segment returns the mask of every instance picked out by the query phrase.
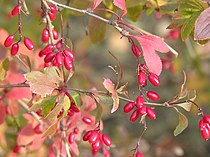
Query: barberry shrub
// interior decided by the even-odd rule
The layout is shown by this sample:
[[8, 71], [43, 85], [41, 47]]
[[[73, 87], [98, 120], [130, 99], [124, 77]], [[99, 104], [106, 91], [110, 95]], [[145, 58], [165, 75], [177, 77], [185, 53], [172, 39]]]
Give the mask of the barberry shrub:
[[[107, 157], [116, 156], [125, 157], [130, 156], [134, 157], [153, 156], [209, 156], [209, 151], [203, 146], [208, 144], [210, 136], [210, 117], [207, 107], [203, 109], [203, 104], [209, 103], [209, 89], [208, 52], [208, 41], [210, 37], [210, 18], [209, 0], [176, 0], [172, 1], [160, 0], [70, 0], [44, 0], [36, 1], [15, 0], [1, 2], [0, 11], [2, 16], [0, 20], [0, 50], [1, 54], [0, 71], [0, 126], [0, 156], [16, 157], [25, 156], [53, 157], [58, 156], [74, 157], [79, 156], [102, 156]], [[195, 145], [204, 149], [200, 152], [194, 149]], [[172, 134], [171, 127], [175, 128], [177, 116], [178, 123]], [[180, 135], [189, 125], [191, 129], [187, 129], [184, 134]], [[174, 86], [179, 86], [178, 92]], [[198, 47], [205, 44], [205, 48]], [[178, 47], [176, 51], [173, 47]], [[167, 127], [171, 131], [166, 131]]]

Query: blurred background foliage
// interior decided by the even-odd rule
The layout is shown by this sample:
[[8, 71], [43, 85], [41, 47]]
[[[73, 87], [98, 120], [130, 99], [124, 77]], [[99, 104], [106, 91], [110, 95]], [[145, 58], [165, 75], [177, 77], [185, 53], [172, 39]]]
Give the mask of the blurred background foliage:
[[[64, 17], [65, 31], [65, 35], [76, 56], [75, 67], [75, 74], [69, 83], [70, 86], [85, 89], [96, 88], [100, 90], [104, 90], [102, 84], [103, 78], [109, 78], [116, 82], [116, 77], [112, 70], [108, 66], [117, 64], [107, 51], [110, 51], [118, 58], [122, 65], [124, 75], [121, 84], [129, 83], [127, 87], [130, 94], [131, 99], [135, 99], [139, 95], [136, 70], [137, 64], [136, 59], [132, 53], [130, 44], [126, 38], [122, 38], [120, 34], [112, 27], [83, 15], [65, 10], [61, 10]], [[183, 81], [183, 69], [187, 75], [187, 88], [197, 90], [197, 96], [196, 103], [203, 107], [205, 113], [210, 113], [210, 44], [209, 42], [202, 46], [197, 43], [190, 37], [183, 42], [180, 38], [180, 33], [178, 39], [168, 38], [170, 31], [167, 27], [171, 24], [172, 20], [171, 15], [167, 13], [163, 15], [158, 11], [157, 3], [169, 10], [178, 7], [171, 5], [170, 1], [127, 0], [127, 5], [128, 13], [126, 16], [126, 21], [149, 32], [162, 37], [167, 37], [166, 42], [179, 52], [179, 56], [175, 59], [173, 55], [163, 56], [166, 62], [165, 69], [160, 76], [161, 80], [161, 84], [158, 88], [148, 85], [147, 89], [157, 91], [161, 97], [161, 102], [164, 102], [172, 98], [176, 95]], [[190, 113], [182, 112], [189, 118], [189, 127], [180, 135], [174, 138], [173, 133], [177, 123], [177, 114], [174, 110], [162, 107], [158, 107], [154, 110], [157, 112], [157, 119], [153, 121], [148, 121], [148, 129], [141, 142], [140, 149], [146, 157], [210, 157], [210, 141], [205, 141], [201, 138], [198, 126], [197, 110], [194, 107]], [[108, 134], [113, 140], [115, 147], [111, 149], [112, 156], [117, 157], [128, 157], [135, 146], [137, 140], [143, 129], [141, 124], [129, 122], [129, 115], [125, 114], [122, 109], [126, 102], [121, 101], [119, 110], [115, 114], [110, 114], [110, 106], [103, 106], [103, 112], [104, 132]], [[42, 47], [41, 40], [41, 32], [46, 24], [41, 24], [40, 13], [40, 1], [26, 1], [30, 14], [29, 16], [22, 16], [22, 22], [24, 35], [29, 37], [35, 42], [37, 50]], [[14, 33], [17, 28], [17, 17], [11, 17], [9, 13], [12, 8], [16, 5], [16, 1], [12, 0], [0, 0], [0, 28], [5, 30], [10, 34]], [[66, 1], [62, 0], [61, 3], [68, 4], [75, 7], [85, 9], [91, 6], [91, 1], [85, 0], [72, 0]], [[88, 148], [81, 141], [80, 150], [82, 156], [91, 156]], [[118, 11], [109, 0], [107, 0], [99, 7], [105, 7]], [[54, 23], [56, 29], [60, 31], [60, 21], [58, 17]], [[2, 45], [0, 45], [1, 59], [7, 51]], [[110, 14], [100, 11], [99, 14], [108, 18], [112, 18]], [[180, 32], [180, 26], [176, 29]]]

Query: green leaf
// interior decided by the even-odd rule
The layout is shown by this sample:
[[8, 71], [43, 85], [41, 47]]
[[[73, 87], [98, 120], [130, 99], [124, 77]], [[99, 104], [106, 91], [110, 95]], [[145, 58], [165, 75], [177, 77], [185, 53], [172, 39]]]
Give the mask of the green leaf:
[[98, 103], [105, 105], [112, 105], [113, 103], [113, 99], [109, 96], [96, 94], [95, 95], [97, 99]]
[[148, 16], [152, 14], [155, 9], [154, 7], [151, 7], [146, 10], [146, 15]]
[[60, 96], [59, 99], [60, 99], [56, 105], [53, 109], [45, 118], [46, 119], [51, 120], [49, 121], [53, 121], [58, 115], [63, 108], [64, 112], [62, 116], [60, 117], [64, 118], [67, 114], [68, 110], [70, 107], [70, 102], [69, 98], [65, 95], [64, 96]]
[[74, 102], [78, 109], [80, 109], [81, 105], [81, 99], [80, 94], [74, 91], [70, 91], [69, 93], [71, 96]]
[[52, 109], [54, 107], [57, 97], [58, 96], [49, 96], [51, 97], [47, 97], [38, 102], [34, 103], [33, 106], [29, 109], [32, 111], [36, 111], [41, 108], [42, 108], [42, 113], [44, 117], [46, 117]]
[[174, 131], [174, 136], [176, 136], [183, 132], [188, 126], [188, 119], [184, 116], [186, 115], [184, 115], [180, 112], [179, 111], [177, 108], [173, 108], [177, 111], [178, 115], [178, 124], [175, 130]]
[[143, 6], [142, 5], [138, 5], [136, 6], [131, 8], [127, 8], [129, 18], [133, 21], [136, 22], [139, 18], [141, 11], [142, 13]]
[[44, 72], [36, 71], [34, 71], [27, 73], [24, 75], [29, 84], [31, 92], [35, 93], [37, 94], [42, 96], [40, 97], [46, 97], [48, 95], [52, 94], [53, 90], [62, 82], [60, 77], [55, 67], [44, 68]]
[[7, 57], [5, 60], [0, 63], [0, 81], [4, 80], [6, 76], [6, 72], [8, 71], [9, 67], [9, 60]]
[[97, 110], [95, 118], [95, 123], [97, 123], [101, 120], [103, 112], [103, 108], [102, 108], [101, 104], [100, 104], [96, 102], [97, 105], [96, 112]]
[[184, 42], [193, 30], [195, 26], [195, 23], [201, 12], [196, 12], [194, 13], [193, 14], [188, 20], [187, 19], [183, 26], [181, 30], [181, 37]]
[[102, 21], [92, 17], [91, 16], [88, 27], [88, 32], [91, 42], [95, 44], [101, 41], [105, 37], [106, 29], [106, 23]]

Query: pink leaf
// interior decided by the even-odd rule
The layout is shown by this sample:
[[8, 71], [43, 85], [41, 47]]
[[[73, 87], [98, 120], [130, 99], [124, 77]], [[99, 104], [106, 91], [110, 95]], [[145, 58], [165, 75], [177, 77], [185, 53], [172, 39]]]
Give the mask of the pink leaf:
[[160, 74], [162, 70], [162, 63], [160, 57], [156, 54], [154, 48], [149, 45], [143, 44], [141, 45], [142, 47], [144, 58], [144, 59], [148, 68], [151, 73], [155, 73], [156, 75], [160, 75]]
[[4, 123], [6, 114], [6, 109], [3, 105], [1, 101], [0, 104], [0, 125]]
[[196, 40], [201, 40], [210, 39], [210, 8], [208, 8], [204, 10], [200, 15], [197, 20], [196, 25], [195, 23], [194, 38]]
[[160, 52], [165, 53], [169, 52], [169, 48], [168, 47], [165, 43], [161, 38], [157, 36], [147, 35], [144, 35], [140, 36], [133, 36], [141, 43], [139, 44], [144, 44], [150, 46], [155, 50]]
[[121, 16], [121, 17], [125, 15], [127, 12], [125, 0], [114, 0], [113, 3], [113, 4], [122, 10], [123, 10], [123, 12]]
[[113, 93], [115, 90], [115, 86], [111, 80], [109, 79], [104, 79], [104, 80], [103, 84], [106, 89], [111, 93]]
[[92, 7], [91, 8], [93, 11], [96, 7], [97, 9], [97, 6], [104, 0], [94, 0], [93, 3]]
[[18, 135], [17, 140], [17, 144], [20, 145], [27, 145], [31, 143], [34, 139], [34, 137], [35, 133], [33, 129], [32, 124], [27, 124], [26, 126], [21, 129]]
[[10, 91], [5, 94], [5, 97], [10, 99], [17, 100], [25, 98], [30, 98], [31, 97], [31, 93], [29, 89], [30, 88], [24, 87], [20, 87], [22, 88], [14, 88], [10, 90]]

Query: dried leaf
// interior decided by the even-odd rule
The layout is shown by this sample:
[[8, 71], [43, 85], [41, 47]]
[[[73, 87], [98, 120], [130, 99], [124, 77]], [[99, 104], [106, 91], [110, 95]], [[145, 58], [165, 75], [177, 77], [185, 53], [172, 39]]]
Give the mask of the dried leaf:
[[80, 109], [81, 105], [81, 99], [80, 94], [74, 91], [71, 91], [69, 92], [74, 102], [78, 109]]
[[201, 40], [210, 39], [210, 30], [209, 32], [210, 28], [210, 8], [208, 8], [204, 10], [200, 15], [197, 20], [196, 25], [195, 23], [194, 38], [196, 40]]
[[117, 93], [118, 93], [122, 94], [123, 92], [124, 91], [125, 91], [128, 84], [128, 81], [126, 84], [121, 86], [121, 87], [117, 89]]
[[51, 68], [45, 68], [43, 73], [39, 71], [34, 71], [27, 73], [24, 75], [29, 84], [31, 92], [35, 93], [37, 94], [42, 96], [40, 97], [46, 97], [46, 95], [50, 95], [57, 86], [58, 85], [59, 85], [61, 81], [60, 82], [59, 76], [56, 69], [53, 67], [49, 67]]
[[6, 76], [6, 73], [9, 68], [9, 60], [7, 57], [5, 60], [0, 63], [0, 81], [4, 80]]
[[97, 9], [97, 6], [104, 0], [94, 0], [93, 3], [92, 7], [91, 8], [93, 11], [96, 7]]
[[186, 115], [184, 115], [180, 112], [179, 111], [176, 107], [175, 110], [177, 111], [178, 115], [178, 124], [175, 130], [174, 131], [174, 136], [176, 136], [183, 132], [188, 126], [188, 119], [184, 116]]
[[111, 110], [111, 113], [115, 112], [119, 107], [119, 99], [116, 89], [115, 91], [115, 86], [110, 79], [104, 79], [104, 80], [103, 84], [106, 89], [112, 94], [113, 104], [113, 106]]
[[53, 137], [52, 136], [56, 133], [57, 127], [57, 123], [59, 122], [57, 122], [53, 124], [43, 133], [42, 137], [44, 137], [42, 138], [49, 136]]
[[16, 55], [17, 60], [25, 66], [27, 70], [28, 69], [30, 72], [31, 70], [31, 64], [30, 60], [28, 56], [20, 53], [21, 54]]
[[101, 119], [103, 111], [103, 109], [101, 105], [102, 104], [96, 103], [97, 104], [96, 113], [95, 119], [95, 123], [98, 123]]

